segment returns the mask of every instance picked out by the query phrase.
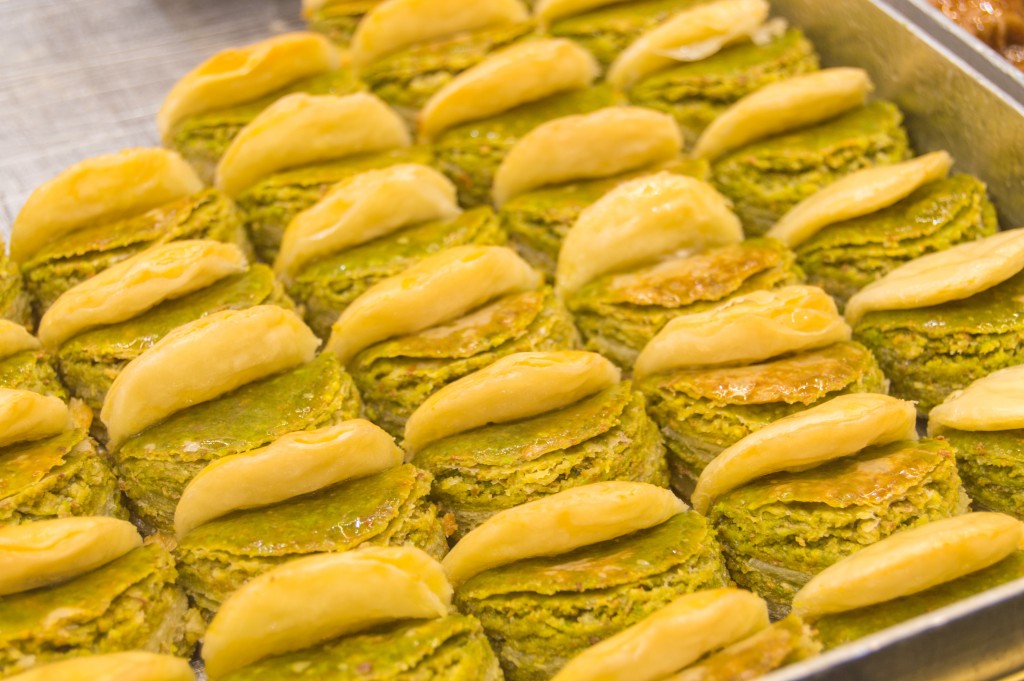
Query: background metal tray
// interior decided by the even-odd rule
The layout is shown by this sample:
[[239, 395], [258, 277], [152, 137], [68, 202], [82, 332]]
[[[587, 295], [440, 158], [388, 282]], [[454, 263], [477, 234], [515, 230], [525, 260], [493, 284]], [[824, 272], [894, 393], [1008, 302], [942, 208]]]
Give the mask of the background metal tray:
[[[171, 84], [212, 52], [299, 26], [299, 0], [0, 0], [0, 234], [7, 236], [13, 218], [33, 188], [78, 160], [130, 146], [157, 144], [154, 115]], [[972, 41], [919, 0], [772, 0], [775, 10], [806, 30], [828, 65], [862, 66], [871, 72], [881, 97], [892, 99], [904, 110], [912, 139], [919, 152], [947, 148], [957, 160], [957, 168], [987, 181], [1005, 227], [1024, 225], [1024, 78], [983, 46]], [[1024, 583], [1007, 585], [771, 675], [771, 681], [841, 680], [846, 681], [990, 681], [1024, 669]]]

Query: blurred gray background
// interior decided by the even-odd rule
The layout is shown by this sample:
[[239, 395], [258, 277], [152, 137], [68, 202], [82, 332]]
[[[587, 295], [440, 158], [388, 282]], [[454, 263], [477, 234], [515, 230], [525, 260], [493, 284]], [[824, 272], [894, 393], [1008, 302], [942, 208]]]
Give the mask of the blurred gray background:
[[13, 219], [33, 188], [71, 164], [85, 158], [133, 146], [158, 144], [154, 116], [166, 92], [180, 76], [216, 51], [300, 27], [300, 0], [0, 0], [0, 231], [6, 240]]

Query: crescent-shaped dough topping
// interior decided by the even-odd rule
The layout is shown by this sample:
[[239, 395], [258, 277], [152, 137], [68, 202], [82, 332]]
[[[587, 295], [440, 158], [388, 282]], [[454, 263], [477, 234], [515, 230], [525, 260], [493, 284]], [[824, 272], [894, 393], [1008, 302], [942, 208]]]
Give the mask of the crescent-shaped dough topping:
[[489, 424], [510, 422], [560, 409], [618, 383], [622, 374], [610, 361], [595, 353], [578, 351], [516, 353], [498, 360], [489, 366], [449, 384], [433, 394], [412, 414], [406, 424], [404, 446], [413, 455], [431, 442]]
[[713, 160], [733, 150], [764, 138], [825, 121], [864, 104], [873, 86], [866, 71], [854, 68], [833, 68], [795, 77], [768, 85], [742, 98], [712, 122], [699, 138], [693, 152], [694, 157]]
[[800, 616], [813, 617], [862, 608], [918, 593], [989, 567], [1023, 548], [1024, 524], [1009, 515], [987, 512], [972, 512], [960, 516], [933, 521], [915, 528], [899, 532], [860, 550], [826, 569], [811, 579], [794, 597], [793, 608]]
[[161, 137], [166, 139], [175, 125], [187, 117], [248, 102], [281, 89], [299, 80], [339, 68], [341, 63], [340, 53], [324, 35], [311, 32], [295, 32], [276, 36], [260, 42], [219, 52], [182, 77], [171, 89], [158, 112], [157, 123]]
[[38, 332], [41, 343], [50, 350], [56, 349], [67, 340], [89, 329], [131, 319], [165, 301], [183, 296], [206, 287], [223, 278], [245, 270], [248, 264], [244, 253], [235, 245], [211, 240], [173, 241], [156, 246], [114, 265], [67, 291], [57, 299], [40, 320]]
[[0, 448], [19, 442], [30, 441], [52, 436], [61, 433], [69, 426], [69, 408], [61, 399], [27, 390], [0, 388]]
[[624, 0], [541, 0], [535, 4], [534, 14], [543, 24], [548, 24], [558, 19], [576, 15], [605, 6], [624, 2]]
[[566, 236], [559, 256], [556, 280], [560, 295], [572, 294], [589, 282], [605, 274], [654, 262], [682, 250], [701, 250], [711, 247], [741, 242], [743, 235], [741, 222], [731, 210], [729, 201], [707, 183], [690, 177], [662, 172], [621, 184], [582, 212]]
[[696, 510], [705, 515], [717, 497], [761, 477], [778, 472], [794, 472], [810, 469], [829, 461], [856, 454], [866, 447], [904, 440], [917, 440], [915, 404], [880, 394], [862, 393], [839, 396], [825, 403], [776, 421], [744, 438], [718, 455], [700, 475], [691, 502]]
[[264, 658], [310, 647], [322, 642], [394, 621], [443, 617], [449, 613], [452, 591], [439, 564], [421, 550], [410, 547], [365, 547], [355, 551], [320, 555], [292, 560], [248, 582], [224, 602], [206, 632], [202, 653], [210, 679], [215, 681], [231, 672]]
[[362, 18], [353, 36], [351, 46], [353, 64], [363, 66], [407, 47], [440, 39], [465, 32], [480, 30], [491, 27], [524, 22], [529, 19], [529, 12], [520, 0], [418, 0], [391, 0], [378, 4]]
[[68, 168], [33, 191], [15, 220], [12, 228], [10, 244], [11, 258], [22, 264], [46, 245], [78, 229], [94, 224], [112, 222], [143, 213], [154, 208], [201, 191], [204, 185], [192, 168], [176, 152], [155, 148], [136, 148], [85, 160]]
[[174, 520], [176, 534], [180, 538], [196, 527], [236, 510], [265, 506], [320, 490], [344, 481], [368, 476], [401, 465], [404, 455], [387, 433], [368, 421], [357, 419], [318, 429], [287, 434], [267, 446], [250, 452], [224, 457], [206, 466], [185, 488], [176, 508]]
[[108, 563], [142, 545], [142, 540], [135, 526], [128, 522], [110, 517], [68, 517], [0, 527], [0, 597], [67, 581]]
[[634, 369], [635, 375], [642, 376], [675, 369], [691, 367], [747, 364], [794, 352], [823, 347], [836, 342], [849, 340], [853, 332], [838, 312], [834, 300], [821, 288], [809, 286], [791, 286], [773, 290], [759, 291], [738, 297], [704, 311], [678, 317], [672, 320], [650, 341], [637, 358]]
[[448, 249], [424, 259], [402, 273], [384, 280], [373, 286], [347, 307], [333, 327], [327, 350], [335, 353], [344, 364], [365, 348], [390, 338], [413, 333], [454, 320], [496, 298], [513, 293], [536, 289], [542, 285], [542, 277], [513, 251], [505, 247], [468, 245]]
[[694, 51], [694, 60], [709, 57], [728, 44], [754, 35], [768, 17], [771, 8], [766, 0], [721, 0], [716, 2], [700, 5], [677, 14], [638, 38], [615, 59], [608, 71], [607, 80], [619, 89], [627, 89], [651, 74], [679, 63], [672, 53], [682, 48]]
[[241, 386], [310, 361], [320, 341], [295, 313], [273, 305], [262, 305], [242, 310], [228, 310], [212, 314], [177, 328], [128, 364], [114, 381], [103, 404], [101, 418], [109, 433], [111, 448], [116, 448], [127, 438], [142, 431], [176, 412], [198, 403], [214, 399]]
[[495, 52], [482, 62], [460, 74], [441, 89], [426, 103], [418, 119], [418, 126], [421, 136], [428, 141], [447, 129], [463, 123], [496, 115], [521, 105], [548, 97], [558, 93], [587, 87], [597, 78], [600, 69], [594, 57], [582, 47], [567, 39], [544, 39], [525, 41]]
[[510, 151], [497, 170], [492, 191], [495, 202], [500, 205], [512, 198], [536, 188], [572, 181], [608, 177], [677, 157], [682, 151], [682, 137], [675, 120], [666, 114], [638, 107], [611, 107], [588, 114], [573, 115], [551, 121], [536, 128], [523, 137]]
[[683, 595], [634, 625], [574, 657], [551, 681], [664, 681], [670, 675], [691, 665], [705, 655], [747, 638], [770, 626], [766, 602], [751, 592], [735, 588], [721, 588]]
[[560, 555], [581, 547], [606, 541], [658, 525], [678, 514], [686, 511], [688, 507], [669, 490], [646, 483], [617, 481], [596, 483], [569, 489], [498, 513], [464, 536], [442, 561], [450, 582], [457, 587], [475, 575], [491, 569], [530, 558]]
[[1024, 270], [1024, 229], [1015, 229], [1001, 232], [986, 238], [957, 245], [949, 249], [926, 255], [908, 262], [861, 290], [850, 299], [845, 310], [847, 321], [854, 327], [866, 313], [876, 311], [917, 309], [968, 298], [1003, 282]]
[[444, 175], [425, 165], [401, 164], [364, 173], [336, 184], [320, 202], [295, 216], [286, 229], [274, 268], [279, 275], [290, 276], [311, 260], [333, 254], [418, 223], [455, 217], [460, 211], [456, 196], [456, 188]]
[[138, 651], [131, 651], [73, 658], [35, 667], [26, 672], [8, 678], [7, 681], [195, 681], [195, 677], [188, 660], [170, 655]]
[[941, 404], [933, 408], [929, 414], [928, 431], [930, 435], [936, 435], [947, 429], [970, 431], [998, 431], [1024, 428], [1024, 366], [1016, 366], [997, 371], [973, 382], [966, 389], [954, 392]]
[[828, 225], [874, 213], [897, 203], [924, 185], [946, 177], [954, 161], [946, 151], [927, 154], [905, 162], [860, 170], [832, 183], [795, 206], [776, 223], [767, 234], [794, 248], [812, 237]]
[[23, 326], [12, 321], [0, 319], [0, 359], [5, 359], [21, 352], [40, 349], [41, 345], [38, 339], [34, 336]]
[[217, 167], [216, 185], [230, 196], [235, 196], [261, 179], [280, 171], [358, 154], [377, 152], [408, 146], [411, 142], [409, 132], [400, 117], [381, 100], [374, 95], [363, 93], [342, 96], [295, 93], [280, 99], [262, 112], [239, 132], [226, 150]]

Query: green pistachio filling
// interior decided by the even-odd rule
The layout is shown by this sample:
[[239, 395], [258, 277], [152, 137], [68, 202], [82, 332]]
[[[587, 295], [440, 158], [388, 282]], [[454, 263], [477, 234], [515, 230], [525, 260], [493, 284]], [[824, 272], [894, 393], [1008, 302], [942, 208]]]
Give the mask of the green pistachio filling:
[[31, 328], [33, 319], [31, 297], [25, 287], [20, 269], [16, 263], [0, 255], [0, 318], [24, 325]]
[[505, 245], [507, 238], [492, 210], [486, 206], [466, 212], [451, 220], [434, 221], [413, 226], [313, 262], [297, 273], [287, 289], [297, 302], [303, 306], [307, 323], [322, 338], [329, 337], [333, 324], [348, 305], [374, 284], [385, 278], [398, 274], [425, 257], [451, 247], [470, 244], [491, 245]]
[[748, 234], [762, 234], [795, 205], [824, 187], [852, 172], [869, 167], [894, 163], [907, 159], [911, 154], [901, 112], [893, 103], [877, 101], [823, 123], [749, 145], [720, 158], [712, 167], [714, 182], [721, 192], [732, 200]]
[[478, 621], [473, 618], [455, 614], [440, 619], [392, 624], [332, 641], [312, 648], [271, 658], [252, 664], [226, 676], [223, 681], [427, 681], [435, 679], [449, 681], [501, 681], [502, 675], [496, 658]]
[[460, 202], [465, 206], [474, 206], [489, 203], [494, 176], [503, 159], [515, 144], [530, 131], [548, 121], [570, 115], [590, 112], [616, 104], [616, 98], [610, 86], [603, 85], [559, 94], [514, 108], [497, 116], [460, 125], [443, 132], [435, 142], [436, 165], [458, 187]]
[[36, 314], [41, 316], [61, 294], [115, 264], [158, 244], [185, 239], [209, 239], [237, 244], [248, 252], [250, 248], [233, 202], [215, 190], [206, 190], [192, 196], [154, 209], [144, 214], [115, 223], [97, 224], [78, 230], [51, 242], [23, 266], [26, 287], [36, 300]]
[[50, 438], [11, 445], [0, 449], [0, 524], [9, 525], [43, 519], [72, 516], [112, 516], [127, 519], [128, 515], [123, 503], [115, 476], [84, 431], [75, 429]]
[[422, 108], [431, 97], [459, 74], [483, 61], [489, 54], [513, 43], [534, 31], [536, 27], [531, 23], [519, 23], [459, 34], [449, 38], [414, 46], [382, 58], [368, 65], [359, 74], [372, 91], [394, 107], [411, 115]]
[[896, 532], [968, 511], [969, 500], [962, 488], [951, 447], [941, 440], [902, 441], [866, 449], [855, 457], [837, 460], [804, 472], [773, 474], [727, 493], [714, 502], [708, 517], [718, 531], [732, 578], [777, 606], [788, 604], [797, 590], [812, 576], [841, 559]]
[[447, 552], [447, 541], [434, 505], [425, 499], [430, 491], [430, 474], [407, 464], [372, 476], [338, 484], [323, 490], [265, 507], [239, 511], [196, 528], [181, 540], [177, 552], [181, 583], [205, 611], [213, 613], [228, 596], [249, 580], [292, 558], [317, 553], [346, 551], [362, 545], [415, 545], [439, 559]]
[[510, 295], [487, 305], [456, 321], [415, 334], [383, 342], [365, 350], [354, 358], [349, 368], [364, 400], [367, 417], [396, 437], [402, 434], [406, 420], [428, 397], [445, 385], [481, 369], [510, 354], [521, 352], [575, 349], [580, 345], [578, 334], [570, 316], [550, 288]]
[[600, 352], [622, 366], [630, 367], [642, 349], [672, 318], [704, 310], [734, 296], [801, 282], [804, 276], [795, 265], [795, 255], [776, 240], [753, 239], [740, 243], [712, 249], [696, 255], [644, 268], [631, 272], [600, 277], [569, 297], [567, 303], [590, 349]]
[[131, 438], [113, 453], [123, 488], [139, 518], [159, 530], [169, 531], [173, 524], [174, 511], [183, 489], [193, 477], [209, 463], [224, 456], [241, 453], [265, 446], [286, 433], [314, 429], [356, 417], [360, 414], [360, 400], [351, 379], [342, 369], [334, 355], [327, 353], [300, 367], [244, 386], [222, 397], [187, 408]]
[[543, 188], [515, 197], [503, 206], [499, 214], [503, 225], [509, 233], [519, 253], [532, 265], [553, 279], [562, 241], [583, 210], [622, 183], [655, 172], [664, 171], [708, 180], [710, 168], [705, 161], [680, 158], [665, 163], [607, 178], [574, 182]]
[[176, 573], [170, 552], [158, 543], [149, 543], [101, 567], [64, 583], [3, 597], [0, 601], [0, 675], [5, 676], [20, 672], [37, 665], [86, 654], [100, 654], [139, 649], [189, 657], [202, 627], [182, 590], [175, 585]]
[[661, 429], [670, 454], [669, 463], [674, 488], [688, 499], [704, 467], [723, 450], [766, 425], [842, 394], [865, 392], [886, 393], [888, 384], [872, 354], [857, 342], [839, 342], [822, 349], [801, 353], [750, 366], [671, 371], [648, 377], [639, 382], [638, 388], [648, 396], [648, 411]]
[[867, 216], [830, 225], [796, 248], [798, 262], [807, 274], [808, 282], [824, 288], [844, 306], [847, 300], [859, 290], [910, 260], [963, 243], [995, 234], [998, 229], [996, 211], [987, 197], [985, 185], [978, 179], [964, 174], [926, 184], [905, 199], [886, 209]]
[[199, 114], [185, 118], [174, 127], [167, 141], [169, 147], [179, 152], [197, 171], [204, 181], [210, 183], [214, 179], [218, 162], [239, 132], [265, 109], [282, 97], [294, 93], [307, 93], [313, 95], [348, 95], [364, 88], [349, 69], [341, 69], [300, 80], [284, 88], [249, 102], [224, 109]]
[[1024, 552], [1019, 551], [990, 567], [910, 596], [846, 612], [823, 616], [812, 623], [818, 638], [828, 650], [930, 612], [1015, 580], [1024, 577]]
[[644, 397], [625, 382], [560, 410], [511, 423], [490, 425], [446, 438], [431, 444], [415, 456], [415, 463], [432, 472], [435, 478], [433, 495], [443, 510], [455, 514], [459, 537], [478, 525], [496, 512], [573, 487], [608, 480], [629, 480], [667, 486], [668, 476], [663, 446], [657, 427], [646, 414]]
[[814, 48], [799, 29], [792, 29], [763, 46], [749, 42], [727, 48], [705, 59], [681, 64], [656, 73], [635, 86], [629, 93], [630, 101], [638, 105], [663, 111], [673, 116], [680, 125], [687, 149], [693, 145], [705, 128], [727, 108], [741, 98], [769, 84], [818, 69], [818, 58]]
[[55, 396], [67, 402], [68, 393], [59, 378], [49, 355], [42, 351], [27, 350], [0, 360], [0, 388], [27, 390], [41, 394]]
[[1024, 274], [1018, 274], [1005, 282], [968, 298], [919, 309], [869, 312], [859, 322], [854, 330], [855, 338], [871, 349], [892, 385], [892, 394], [903, 399], [918, 401], [918, 411], [924, 416], [951, 393], [997, 370], [1024, 363]]
[[343, 47], [347, 47], [362, 17], [383, 0], [327, 0], [308, 16], [309, 29], [325, 34], [332, 41]]
[[291, 304], [270, 269], [263, 265], [254, 265], [248, 271], [227, 277], [199, 291], [163, 303], [130, 320], [91, 330], [74, 337], [60, 347], [57, 356], [60, 371], [71, 392], [96, 411], [100, 409], [111, 384], [124, 367], [175, 328], [215, 312], [232, 309], [243, 309], [262, 304], [275, 304], [290, 308]]
[[550, 28], [551, 35], [572, 39], [588, 49], [605, 68], [636, 39], [677, 13], [707, 2], [709, 0], [638, 0], [627, 2], [620, 0], [610, 5], [555, 21]]
[[416, 163], [430, 165], [432, 161], [431, 151], [423, 147], [411, 147], [378, 153], [358, 155], [337, 160], [285, 171], [266, 178], [241, 193], [237, 198], [237, 204], [257, 255], [266, 262], [272, 262], [276, 257], [285, 229], [294, 216], [318, 202], [335, 183], [361, 173], [404, 163]]
[[508, 681], [539, 681], [548, 679], [578, 653], [638, 622], [684, 593], [727, 586], [728, 580], [714, 533], [702, 516], [690, 510], [652, 528], [557, 556], [528, 559], [477, 574], [456, 591], [456, 601], [462, 610], [479, 618], [498, 654]]
[[1007, 513], [1024, 521], [1024, 430], [1018, 429], [999, 431], [976, 432], [944, 429], [941, 434], [954, 449], [960, 473], [967, 491], [976, 504], [992, 510]]
[[691, 666], [677, 676], [672, 676], [672, 681], [749, 681], [775, 670], [814, 656], [820, 652], [822, 646], [815, 641], [809, 628], [797, 615], [790, 615], [756, 634], [706, 658]]

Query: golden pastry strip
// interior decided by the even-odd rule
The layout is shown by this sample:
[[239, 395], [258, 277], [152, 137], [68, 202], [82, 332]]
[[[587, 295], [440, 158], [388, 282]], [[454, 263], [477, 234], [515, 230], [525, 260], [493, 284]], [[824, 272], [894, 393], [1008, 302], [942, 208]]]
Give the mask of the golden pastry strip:
[[933, 521], [922, 526], [899, 532], [860, 550], [816, 575], [794, 597], [794, 611], [804, 616], [811, 617], [857, 609], [911, 595], [989, 567], [1022, 548], [1021, 543], [1024, 538], [1024, 525], [1013, 517], [999, 513], [973, 512], [961, 516]]
[[450, 581], [457, 587], [475, 575], [490, 569], [534, 557], [559, 555], [581, 547], [609, 540], [658, 525], [675, 515], [686, 511], [688, 507], [668, 490], [646, 483], [618, 481], [595, 483], [566, 490], [498, 513], [464, 536], [444, 559], [443, 564]]
[[444, 617], [451, 606], [452, 591], [439, 564], [419, 549], [408, 547], [367, 547], [351, 552], [319, 555], [292, 560], [250, 581], [224, 602], [207, 630], [202, 652], [209, 677], [214, 681], [233, 671], [264, 658], [306, 648], [328, 640], [393, 621]]
[[678, 368], [752, 363], [792, 352], [814, 349], [850, 339], [852, 332], [838, 312], [834, 300], [820, 288], [808, 286], [791, 286], [767, 291], [758, 291], [735, 298], [705, 311], [679, 317], [672, 320], [651, 340], [639, 355], [633, 370], [638, 377]]
[[699, 478], [691, 500], [696, 511], [706, 513], [716, 498], [753, 480], [777, 472], [806, 470], [826, 462], [855, 454], [867, 447], [903, 440], [916, 440], [916, 410], [913, 403], [879, 394], [864, 393], [839, 396], [825, 403], [777, 421], [749, 435], [717, 456], [705, 469]]
[[431, 442], [492, 423], [510, 422], [563, 408], [620, 382], [620, 371], [610, 361], [595, 353], [577, 351], [517, 353], [501, 359], [489, 366], [441, 388], [412, 414], [405, 427], [405, 447], [413, 454]]
[[69, 517], [0, 527], [0, 596], [21, 592], [66, 581], [104, 565], [140, 546], [143, 542], [136, 528], [129, 522], [109, 517]]
[[662, 172], [621, 184], [582, 212], [567, 234], [562, 246], [557, 267], [556, 282], [560, 295], [571, 294], [602, 275], [654, 262], [682, 250], [698, 250], [742, 241], [743, 235], [741, 223], [731, 210], [729, 202], [709, 184], [693, 178]]
[[1024, 366], [1017, 366], [997, 371], [972, 383], [966, 389], [952, 393], [943, 403], [932, 409], [929, 415], [928, 431], [930, 435], [940, 434], [945, 428], [968, 431], [998, 431], [1024, 428]]
[[69, 411], [67, 406], [61, 399], [27, 390], [0, 388], [0, 447], [5, 447], [18, 442], [30, 441], [52, 436], [62, 432], [69, 424]]
[[540, 0], [535, 7], [535, 16], [544, 23], [549, 23], [555, 20], [579, 14], [605, 6], [622, 2], [622, 0]]
[[90, 655], [38, 666], [28, 671], [8, 678], [8, 681], [195, 681], [195, 676], [187, 660], [169, 655], [138, 651], [132, 651], [97, 655]]
[[572, 181], [608, 177], [674, 158], [682, 152], [682, 138], [674, 119], [663, 113], [637, 107], [610, 107], [593, 113], [569, 116], [545, 123], [527, 134], [512, 148], [497, 170], [492, 190], [493, 199], [499, 205], [518, 195], [540, 187]]
[[67, 340], [89, 329], [131, 319], [163, 302], [204, 288], [223, 278], [245, 270], [248, 264], [244, 253], [236, 245], [213, 241], [187, 240], [158, 245], [112, 266], [61, 295], [41, 318], [38, 331], [41, 342], [49, 349], [56, 349]]
[[428, 221], [452, 218], [460, 213], [455, 186], [443, 175], [430, 167], [414, 164], [402, 164], [364, 173], [339, 183], [317, 204], [296, 216], [287, 227], [274, 268], [281, 275], [290, 276], [312, 260], [330, 255], [394, 232], [404, 227]]
[[224, 457], [206, 466], [185, 488], [175, 510], [174, 525], [179, 539], [197, 526], [236, 510], [265, 506], [320, 490], [343, 481], [364, 477], [400, 465], [405, 455], [385, 431], [366, 420], [350, 420], [334, 426], [286, 434], [269, 445], [251, 452]]
[[0, 359], [5, 359], [21, 352], [31, 350], [38, 350], [41, 346], [39, 340], [28, 331], [24, 326], [8, 320], [0, 319]]
[[177, 328], [128, 364], [114, 381], [106, 397], [101, 413], [101, 419], [108, 429], [111, 447], [116, 448], [127, 438], [187, 407], [213, 399], [246, 384], [302, 364], [311, 360], [320, 341], [295, 313], [274, 305], [261, 305], [243, 310], [228, 310], [212, 314]]
[[176, 152], [155, 148], [135, 148], [86, 160], [72, 166], [34, 190], [17, 216], [12, 227], [10, 249], [12, 259], [23, 264], [46, 245], [76, 230], [90, 225], [114, 221], [133, 216], [200, 191], [204, 185], [192, 169]]

